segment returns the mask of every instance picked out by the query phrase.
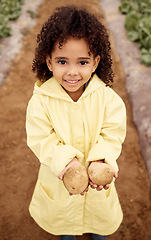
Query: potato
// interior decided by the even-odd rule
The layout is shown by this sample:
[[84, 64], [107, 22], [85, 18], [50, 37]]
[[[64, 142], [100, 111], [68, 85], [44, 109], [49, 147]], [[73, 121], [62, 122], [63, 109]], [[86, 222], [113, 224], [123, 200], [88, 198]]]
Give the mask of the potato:
[[74, 165], [67, 169], [64, 175], [63, 180], [64, 185], [68, 191], [69, 193], [74, 194], [79, 194], [81, 193], [87, 188], [89, 179], [88, 176], [87, 172], [84, 166], [82, 165]]
[[106, 184], [110, 184], [111, 183], [113, 179], [114, 173], [113, 169], [108, 165], [106, 163], [102, 163], [95, 161], [97, 162], [92, 162], [88, 168], [88, 174], [91, 181], [95, 184], [105, 186]]

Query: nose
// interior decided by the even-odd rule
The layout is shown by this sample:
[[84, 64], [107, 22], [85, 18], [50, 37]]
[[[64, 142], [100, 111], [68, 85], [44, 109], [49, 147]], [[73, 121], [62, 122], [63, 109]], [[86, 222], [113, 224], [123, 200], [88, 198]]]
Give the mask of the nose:
[[78, 67], [74, 65], [70, 65], [67, 71], [67, 74], [70, 76], [77, 76], [78, 74]]

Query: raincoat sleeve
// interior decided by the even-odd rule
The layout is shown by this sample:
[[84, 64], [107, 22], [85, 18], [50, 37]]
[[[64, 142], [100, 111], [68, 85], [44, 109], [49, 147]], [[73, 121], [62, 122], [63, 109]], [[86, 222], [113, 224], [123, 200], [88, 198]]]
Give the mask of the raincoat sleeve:
[[120, 97], [110, 88], [108, 89], [106, 105], [104, 114], [104, 118], [102, 126], [98, 140], [94, 146], [93, 144], [93, 146], [89, 152], [89, 154], [87, 160], [88, 162], [103, 159], [108, 164], [116, 171], [118, 171], [118, 166], [116, 162], [116, 161], [119, 156], [121, 152], [122, 144], [125, 138], [126, 132], [126, 112], [125, 105]]
[[83, 155], [80, 151], [73, 147], [69, 145], [64, 145], [58, 138], [51, 123], [51, 121], [44, 109], [42, 104], [36, 96], [37, 95], [34, 95], [29, 102], [27, 109], [26, 120], [27, 143], [29, 147], [34, 153], [40, 161], [40, 163], [46, 165], [51, 168], [51, 169], [54, 173], [58, 175], [71, 160], [75, 157], [82, 161]]

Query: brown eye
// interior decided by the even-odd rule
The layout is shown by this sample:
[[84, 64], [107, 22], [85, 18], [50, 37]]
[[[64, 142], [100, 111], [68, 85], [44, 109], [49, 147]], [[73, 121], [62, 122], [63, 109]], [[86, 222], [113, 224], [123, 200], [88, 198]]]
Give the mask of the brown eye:
[[80, 65], [85, 65], [89, 63], [86, 61], [82, 61], [81, 60]]
[[63, 65], [67, 64], [66, 63], [66, 61], [62, 60], [57, 62], [60, 64]]

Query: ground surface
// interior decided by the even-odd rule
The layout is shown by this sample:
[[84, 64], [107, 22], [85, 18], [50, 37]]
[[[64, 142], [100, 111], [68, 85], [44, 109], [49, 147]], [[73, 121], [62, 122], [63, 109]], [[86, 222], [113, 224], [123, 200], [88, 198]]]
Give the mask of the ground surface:
[[[47, 19], [54, 7], [64, 4], [73, 3], [80, 4], [82, 1], [52, 0], [45, 0], [39, 9], [39, 13], [41, 17], [37, 19], [37, 24], [24, 39], [23, 47], [15, 59], [10, 72], [7, 77], [5, 83], [0, 90], [0, 134], [1, 138], [0, 143], [0, 154], [1, 158], [0, 165], [0, 180], [1, 184], [0, 193], [0, 240], [56, 240], [60, 238], [51, 235], [39, 228], [29, 215], [28, 208], [36, 180], [39, 167], [39, 164], [36, 158], [26, 146], [25, 117], [27, 103], [32, 94], [33, 86], [35, 78], [31, 71], [31, 63], [33, 58], [35, 43], [35, 36], [39, 31], [43, 22]], [[122, 225], [116, 233], [108, 237], [109, 240], [117, 239], [120, 240], [151, 240], [151, 213], [149, 193], [149, 183], [148, 176], [145, 165], [140, 153], [140, 148], [138, 140], [138, 134], [134, 125], [132, 117], [132, 110], [125, 88], [125, 74], [119, 58], [113, 44], [113, 56], [115, 75], [115, 90], [123, 99], [126, 105], [128, 120], [127, 136], [123, 146], [123, 150], [118, 162], [120, 170], [119, 177], [116, 184], [124, 214], [124, 219]], [[91, 10], [95, 10], [98, 13], [102, 13], [100, 17], [103, 21], [103, 14], [100, 8], [99, 1], [95, 0], [85, 0], [83, 1]], [[90, 239], [89, 233], [85, 235], [77, 238], [83, 240]]]

